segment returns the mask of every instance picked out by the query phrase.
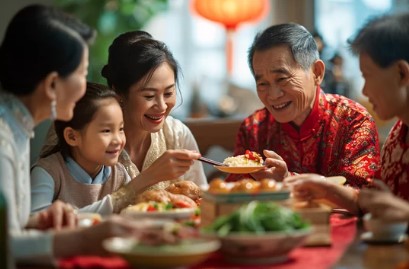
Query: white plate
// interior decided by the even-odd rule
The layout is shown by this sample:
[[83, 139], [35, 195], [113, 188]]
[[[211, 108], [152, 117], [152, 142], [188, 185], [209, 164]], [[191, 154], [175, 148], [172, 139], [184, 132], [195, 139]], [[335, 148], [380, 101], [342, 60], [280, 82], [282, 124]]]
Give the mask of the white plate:
[[124, 258], [133, 266], [140, 268], [177, 268], [194, 265], [204, 260], [213, 252], [220, 248], [220, 243], [218, 240], [205, 238], [189, 239], [182, 240], [182, 242], [174, 245], [148, 246], [140, 245], [136, 239], [115, 237], [105, 240], [103, 243], [104, 248], [108, 251]]
[[123, 210], [120, 215], [131, 217], [136, 219], [147, 218], [171, 219], [187, 219], [191, 217], [195, 214], [196, 208], [177, 208], [179, 209], [175, 209], [168, 211], [151, 211], [147, 212], [143, 211], [131, 211]]
[[329, 177], [325, 177], [325, 180], [331, 183], [338, 185], [344, 185], [346, 181], [346, 178], [343, 176], [331, 176]]
[[372, 232], [366, 232], [361, 235], [361, 240], [367, 243], [372, 244], [395, 244], [402, 243], [406, 240], [407, 236], [405, 234], [400, 236], [396, 238], [378, 238], [373, 236]]
[[245, 174], [257, 172], [261, 170], [265, 169], [265, 166], [245, 166], [241, 167], [229, 166], [217, 166], [215, 165], [214, 167], [219, 170], [226, 173], [237, 174]]
[[290, 196], [290, 190], [282, 190], [280, 191], [263, 192], [247, 193], [233, 193], [235, 192], [229, 193], [215, 193], [203, 192], [203, 197], [211, 201], [226, 203], [247, 202], [255, 200], [262, 201], [279, 201], [288, 199]]

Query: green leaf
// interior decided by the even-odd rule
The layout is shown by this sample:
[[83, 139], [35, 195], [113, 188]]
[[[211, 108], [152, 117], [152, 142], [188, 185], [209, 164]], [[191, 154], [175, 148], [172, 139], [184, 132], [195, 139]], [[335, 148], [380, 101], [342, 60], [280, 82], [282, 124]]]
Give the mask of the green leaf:
[[108, 53], [108, 48], [115, 38], [120, 34], [128, 31], [141, 29], [147, 22], [157, 14], [168, 9], [168, 0], [76, 0], [54, 0], [55, 4], [65, 11], [74, 15], [92, 27], [97, 30], [97, 36], [94, 44], [90, 46], [90, 57], [88, 74], [88, 80], [105, 84], [106, 82], [100, 73], [103, 66], [107, 63]]

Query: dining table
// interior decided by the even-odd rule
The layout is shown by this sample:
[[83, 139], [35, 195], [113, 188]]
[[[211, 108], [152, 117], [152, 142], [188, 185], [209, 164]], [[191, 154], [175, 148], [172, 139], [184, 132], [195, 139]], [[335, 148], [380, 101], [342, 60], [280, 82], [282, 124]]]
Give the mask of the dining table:
[[357, 221], [357, 231], [354, 239], [338, 261], [334, 265], [331, 269], [409, 269], [409, 242], [405, 235], [404, 240], [399, 240], [395, 242], [381, 242], [383, 241], [368, 242], [362, 238], [366, 232], [361, 221]]
[[[403, 264], [409, 257], [406, 249], [403, 244], [396, 245], [376, 246], [366, 246], [359, 240], [360, 226], [357, 218], [353, 216], [340, 214], [332, 214], [330, 218], [331, 234], [331, 245], [307, 247], [302, 246], [295, 249], [290, 253], [287, 260], [281, 263], [265, 264], [258, 264], [256, 259], [254, 263], [244, 264], [240, 264], [229, 262], [220, 251], [213, 253], [205, 260], [198, 264], [187, 269], [248, 269], [252, 268], [257, 269], [283, 269], [308, 268], [315, 269], [334, 268], [338, 269], [349, 268], [399, 268], [394, 266]], [[58, 260], [55, 266], [49, 266], [47, 268], [64, 269], [93, 269], [97, 268], [106, 269], [126, 269], [137, 268], [133, 267], [120, 257], [116, 256], [103, 257], [97, 256], [76, 256]], [[32, 269], [45, 268], [47, 267], [27, 264], [20, 264], [16, 269]], [[371, 267], [373, 264], [378, 265], [378, 260], [384, 260], [381, 264], [386, 267]], [[393, 258], [387, 254], [394, 251]]]
[[[409, 243], [405, 241], [398, 243], [385, 243], [369, 244], [361, 239], [362, 235], [365, 231], [360, 220], [354, 216], [336, 213], [330, 216], [331, 245], [318, 246], [302, 246], [295, 249], [290, 253], [287, 260], [281, 263], [265, 264], [258, 264], [256, 259], [254, 263], [244, 264], [238, 264], [227, 261], [222, 253], [218, 251], [212, 254], [204, 261], [187, 269], [296, 269], [300, 268], [305, 269], [359, 269], [363, 268], [374, 269], [409, 269]], [[99, 256], [76, 256], [58, 260], [54, 266], [38, 266], [30, 264], [19, 264], [16, 269], [37, 269], [41, 268], [50, 269], [139, 269], [130, 265], [127, 261], [120, 257], [116, 256], [103, 257]]]

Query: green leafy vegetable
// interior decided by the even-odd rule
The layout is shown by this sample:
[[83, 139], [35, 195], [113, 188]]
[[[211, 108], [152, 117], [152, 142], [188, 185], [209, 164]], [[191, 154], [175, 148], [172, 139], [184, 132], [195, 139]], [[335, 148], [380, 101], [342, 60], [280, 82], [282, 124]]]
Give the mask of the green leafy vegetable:
[[215, 220], [212, 224], [204, 228], [204, 232], [215, 232], [220, 236], [224, 236], [232, 232], [252, 233], [261, 234], [266, 232], [281, 231], [292, 231], [302, 229], [310, 225], [302, 219], [300, 215], [289, 208], [285, 207], [273, 202], [252, 201], [252, 202], [242, 206], [237, 210], [228, 215], [221, 216]]

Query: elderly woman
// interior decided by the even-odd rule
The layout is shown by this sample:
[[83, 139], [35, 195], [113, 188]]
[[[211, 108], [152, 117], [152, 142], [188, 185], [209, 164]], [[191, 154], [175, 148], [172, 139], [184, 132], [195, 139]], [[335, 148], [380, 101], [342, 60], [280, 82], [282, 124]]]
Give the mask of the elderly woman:
[[[10, 237], [11, 256], [18, 261], [41, 262], [52, 262], [54, 258], [83, 254], [101, 254], [105, 253], [101, 245], [102, 240], [111, 236], [128, 235], [137, 231], [138, 227], [117, 217], [106, 221], [92, 228], [60, 230], [62, 226], [74, 227], [76, 222], [71, 207], [61, 202], [56, 202], [46, 210], [30, 216], [30, 203], [29, 142], [34, 133], [33, 127], [47, 118], [66, 120], [71, 119], [76, 101], [84, 95], [88, 62], [88, 49], [87, 42], [94, 36], [92, 29], [73, 18], [53, 8], [40, 5], [30, 5], [19, 11], [9, 24], [0, 48], [0, 79], [1, 85], [0, 100], [0, 192], [5, 196], [8, 207], [8, 229]], [[42, 233], [39, 229], [49, 229]]]

